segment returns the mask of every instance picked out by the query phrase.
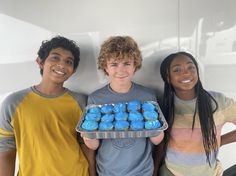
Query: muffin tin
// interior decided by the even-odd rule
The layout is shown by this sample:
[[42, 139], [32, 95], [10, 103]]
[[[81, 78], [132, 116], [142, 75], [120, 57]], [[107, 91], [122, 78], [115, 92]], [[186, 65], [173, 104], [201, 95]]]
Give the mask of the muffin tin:
[[88, 138], [95, 139], [117, 138], [136, 138], [149, 137], [158, 136], [160, 133], [168, 128], [168, 125], [163, 115], [157, 102], [153, 101], [146, 101], [155, 105], [156, 106], [156, 110], [159, 116], [158, 119], [161, 123], [163, 125], [159, 128], [150, 130], [145, 129], [139, 130], [133, 130], [129, 129], [125, 130], [117, 130], [113, 129], [113, 130], [102, 131], [100, 130], [88, 131], [82, 128], [81, 126], [84, 120], [85, 116], [89, 109], [90, 109], [97, 106], [102, 107], [102, 105], [90, 105], [86, 106], [85, 111], [84, 109], [83, 115], [81, 119], [78, 123], [76, 127], [76, 131], [79, 132], [83, 132], [83, 136]]

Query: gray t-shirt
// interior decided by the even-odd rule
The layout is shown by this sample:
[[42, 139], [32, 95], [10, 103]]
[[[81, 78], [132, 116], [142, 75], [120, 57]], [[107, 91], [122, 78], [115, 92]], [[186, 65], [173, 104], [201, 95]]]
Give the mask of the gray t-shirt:
[[[149, 138], [123, 138], [121, 139], [106, 139], [100, 140], [100, 146], [99, 146], [96, 158], [97, 166], [97, 171], [100, 176], [151, 176], [153, 173], [153, 164], [152, 153], [153, 145]], [[156, 97], [154, 92], [147, 88], [134, 83], [128, 93], [119, 93], [115, 92], [107, 85], [100, 89], [92, 93], [88, 98], [88, 104], [103, 104], [123, 102], [127, 102], [132, 100], [149, 101], [156, 101]]]

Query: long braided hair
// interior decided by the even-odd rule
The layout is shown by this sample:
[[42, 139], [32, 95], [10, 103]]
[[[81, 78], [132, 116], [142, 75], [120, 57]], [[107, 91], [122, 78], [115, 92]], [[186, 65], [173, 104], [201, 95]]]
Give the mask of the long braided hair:
[[[210, 158], [213, 150], [215, 158], [218, 148], [216, 136], [216, 128], [213, 117], [213, 113], [218, 109], [218, 105], [216, 101], [203, 87], [199, 77], [199, 70], [198, 65], [194, 57], [190, 54], [186, 52], [177, 52], [166, 57], [161, 64], [160, 71], [161, 76], [164, 82], [164, 93], [161, 108], [162, 106], [163, 113], [166, 119], [169, 126], [165, 132], [164, 143], [164, 150], [166, 154], [166, 152], [169, 140], [171, 135], [171, 131], [174, 123], [175, 108], [174, 101], [175, 90], [169, 81], [170, 70], [170, 66], [173, 60], [177, 57], [182, 55], [188, 57], [192, 60], [195, 65], [197, 70], [198, 80], [195, 86], [196, 98], [196, 104], [194, 113], [193, 118], [192, 126], [192, 130], [194, 130], [195, 121], [196, 113], [198, 112], [201, 127], [204, 149], [205, 149], [206, 159], [211, 167]], [[214, 102], [215, 106], [212, 106]]]

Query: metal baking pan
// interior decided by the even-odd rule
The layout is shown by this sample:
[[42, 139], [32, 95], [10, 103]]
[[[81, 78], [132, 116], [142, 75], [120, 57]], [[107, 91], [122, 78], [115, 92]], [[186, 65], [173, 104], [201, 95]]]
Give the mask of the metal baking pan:
[[95, 106], [97, 106], [101, 107], [102, 105], [87, 105], [83, 113], [83, 116], [79, 122], [76, 127], [76, 131], [79, 132], [83, 132], [85, 137], [93, 139], [97, 139], [116, 138], [138, 138], [149, 137], [158, 136], [160, 133], [168, 128], [168, 125], [163, 115], [157, 102], [153, 101], [147, 101], [152, 103], [157, 107], [157, 111], [159, 115], [158, 119], [162, 124], [161, 128], [149, 130], [145, 129], [141, 130], [132, 130], [130, 129], [122, 131], [123, 130], [114, 130], [116, 129], [105, 131], [96, 130], [92, 131], [88, 131], [82, 128], [81, 125], [83, 123], [85, 115], [89, 109]]

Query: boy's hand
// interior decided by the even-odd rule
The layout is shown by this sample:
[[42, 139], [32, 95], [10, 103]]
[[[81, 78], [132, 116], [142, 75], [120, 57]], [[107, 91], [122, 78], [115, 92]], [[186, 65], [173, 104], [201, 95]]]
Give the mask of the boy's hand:
[[96, 150], [99, 146], [99, 140], [97, 139], [93, 139], [86, 137], [85, 138], [84, 132], [80, 132], [80, 134], [84, 141], [85, 145], [89, 148], [93, 150]]
[[162, 131], [158, 136], [150, 137], [151, 142], [155, 145], [157, 145], [163, 140], [164, 136], [164, 132]]

